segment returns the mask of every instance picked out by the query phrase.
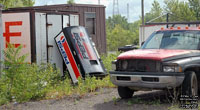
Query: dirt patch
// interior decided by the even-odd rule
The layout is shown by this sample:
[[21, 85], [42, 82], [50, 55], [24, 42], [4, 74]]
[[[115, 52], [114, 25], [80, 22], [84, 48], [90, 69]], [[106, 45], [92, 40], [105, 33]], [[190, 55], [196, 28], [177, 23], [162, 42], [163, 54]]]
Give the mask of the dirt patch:
[[20, 104], [11, 104], [7, 106], [4, 106], [0, 107], [1, 110], [131, 110], [135, 109], [140, 110], [168, 110], [168, 109], [171, 105], [166, 97], [166, 92], [162, 91], [157, 91], [143, 92], [141, 91], [134, 94], [133, 98], [129, 99], [120, 99], [118, 95], [117, 90], [116, 88], [103, 88], [98, 91], [99, 92], [91, 93], [83, 97], [75, 97], [77, 96], [71, 97], [66, 97], [62, 99], [45, 100], [41, 101], [32, 102], [28, 102]]

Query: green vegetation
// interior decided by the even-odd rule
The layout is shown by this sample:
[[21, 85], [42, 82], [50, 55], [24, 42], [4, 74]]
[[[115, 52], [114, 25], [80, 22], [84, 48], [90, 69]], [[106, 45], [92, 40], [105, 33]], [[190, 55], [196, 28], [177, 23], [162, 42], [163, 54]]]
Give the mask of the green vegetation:
[[75, 1], [73, 0], [68, 0], [67, 3], [68, 4], [75, 4]]
[[166, 13], [170, 13], [171, 14], [169, 18], [169, 21], [196, 21], [195, 12], [196, 11], [192, 10], [187, 2], [176, 0], [165, 0], [164, 2], [166, 5], [165, 11]]
[[35, 2], [35, 0], [0, 0], [0, 4], [1, 2], [2, 6], [3, 4], [5, 9], [9, 8], [18, 7], [29, 6], [33, 6]]
[[[151, 12], [146, 13], [145, 16], [145, 21], [147, 22], [153, 19], [162, 15], [163, 14], [163, 10], [158, 2], [159, 1], [155, 1], [152, 3], [152, 7], [150, 11]], [[164, 21], [163, 17], [161, 17], [157, 19], [153, 22], [163, 22]]]
[[[199, 14], [200, 8], [200, 1], [198, 0], [190, 0], [186, 1], [178, 0], [164, 0], [164, 5], [162, 8], [157, 0], [156, 0], [154, 0], [153, 4], [152, 2], [152, 7], [150, 11], [149, 12], [145, 14], [145, 22], [150, 22], [148, 21], [155, 22], [166, 22], [166, 16], [162, 16], [164, 15], [168, 13], [169, 13], [169, 22], [186, 21], [184, 22], [191, 21], [195, 21], [200, 20], [200, 12]], [[126, 18], [126, 17], [119, 15], [114, 15], [116, 16], [108, 17], [108, 19], [106, 21], [107, 44], [108, 50], [111, 51], [115, 51], [120, 47], [127, 45], [140, 45], [138, 44], [139, 34], [139, 28], [141, 24], [141, 20], [135, 21], [133, 23], [129, 23]]]
[[139, 98], [134, 98], [132, 99], [128, 99], [127, 104], [128, 105], [130, 106], [134, 104], [139, 104], [152, 105], [160, 105], [161, 104], [160, 99], [155, 99], [151, 101]]
[[[190, 0], [186, 1], [176, 0], [164, 0], [164, 6], [162, 9], [161, 7], [157, 0], [154, 0], [153, 4], [152, 2], [152, 7], [150, 11], [151, 12], [146, 13], [145, 16], [145, 21], [147, 22], [158, 17], [163, 15], [164, 14], [169, 13], [169, 20], [170, 22], [183, 21], [195, 21], [200, 19], [200, 17], [199, 13], [200, 7], [199, 9], [200, 1], [198, 0]], [[155, 22], [165, 22], [166, 20], [166, 16], [164, 16], [152, 21]]]
[[134, 45], [138, 45], [139, 34], [139, 30], [138, 30], [140, 25], [139, 21], [137, 21], [133, 23], [128, 23], [126, 18], [121, 16], [122, 15], [116, 15], [112, 17], [109, 17], [106, 21], [106, 25], [107, 41], [107, 46], [109, 51], [116, 51], [118, 48], [119, 47], [131, 44]]
[[4, 51], [5, 56], [5, 60], [4, 64], [5, 68], [1, 74], [0, 81], [0, 104], [3, 104], [11, 101], [22, 102], [27, 101], [31, 99], [36, 99], [44, 97], [46, 92], [47, 92], [47, 88], [48, 88], [54, 85], [57, 81], [56, 80], [57, 75], [58, 77], [58, 72], [55, 70], [49, 65], [44, 65], [38, 66], [34, 64], [31, 64], [25, 63], [25, 58], [26, 60], [27, 55], [24, 55], [20, 56], [22, 46], [20, 46], [16, 49], [11, 45], [9, 43], [9, 49], [8, 47], [6, 51]]
[[110, 71], [112, 69], [111, 62], [115, 60], [116, 60], [117, 56], [121, 53], [117, 52], [116, 54], [102, 55], [101, 57], [105, 67], [107, 70], [108, 71]]
[[[12, 45], [9, 44], [9, 48], [4, 52], [6, 59], [4, 63], [5, 67], [5, 68], [2, 72], [0, 78], [0, 105], [5, 104], [11, 102], [24, 102], [32, 100], [48, 99], [55, 98], [61, 98], [67, 96], [77, 96], [81, 97], [86, 94], [90, 92], [94, 92], [98, 89], [105, 87], [115, 87], [110, 81], [109, 77], [107, 77], [101, 80], [94, 77], [86, 77], [85, 80], [79, 79], [78, 78], [79, 82], [76, 86], [71, 83], [71, 79], [67, 77], [64, 81], [61, 79], [59, 71], [49, 64], [46, 64], [39, 66], [35, 64], [31, 64], [25, 63], [25, 62], [27, 55], [20, 55], [22, 47], [23, 46], [19, 46], [16, 50]], [[103, 61], [105, 61], [107, 67], [110, 69], [111, 67], [110, 61], [116, 58], [114, 55], [111, 55], [107, 57], [103, 57]]]

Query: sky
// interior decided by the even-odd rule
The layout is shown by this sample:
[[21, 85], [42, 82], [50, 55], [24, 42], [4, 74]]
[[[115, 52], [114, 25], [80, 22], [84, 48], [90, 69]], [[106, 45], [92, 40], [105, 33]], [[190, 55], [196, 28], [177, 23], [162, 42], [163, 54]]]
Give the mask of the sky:
[[[133, 22], [134, 21], [139, 20], [139, 18], [141, 15], [141, 0], [118, 0], [119, 9], [119, 13], [123, 16], [127, 17], [127, 4], [129, 4], [129, 22]], [[67, 3], [67, 0], [35, 0], [35, 6], [46, 5], [60, 4], [64, 4]], [[100, 0], [100, 4], [106, 6], [106, 17], [112, 16], [113, 6], [112, 7], [113, 3], [113, 0]], [[154, 0], [144, 0], [144, 9], [145, 13], [150, 11], [150, 10], [152, 6], [152, 4]], [[98, 0], [75, 0], [75, 3], [80, 4], [78, 3], [83, 4], [98, 4]], [[163, 1], [165, 0], [156, 0], [161, 4], [159, 5], [163, 6]]]

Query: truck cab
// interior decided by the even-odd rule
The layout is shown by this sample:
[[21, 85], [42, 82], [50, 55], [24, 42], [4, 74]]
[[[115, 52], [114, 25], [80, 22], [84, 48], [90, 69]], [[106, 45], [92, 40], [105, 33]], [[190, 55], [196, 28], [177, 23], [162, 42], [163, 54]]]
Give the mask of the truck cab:
[[145, 42], [139, 49], [135, 50], [131, 50], [120, 54], [115, 61], [112, 62], [112, 66], [113, 70], [110, 73], [111, 82], [117, 86], [119, 95], [122, 98], [131, 98], [135, 91], [144, 90], [152, 90], [156, 89], [163, 90], [177, 88], [180, 90], [180, 94], [183, 95], [194, 96], [198, 96], [200, 89], [200, 28], [191, 28], [187, 27], [183, 28], [178, 27], [178, 28], [163, 29], [163, 28], [151, 34]]

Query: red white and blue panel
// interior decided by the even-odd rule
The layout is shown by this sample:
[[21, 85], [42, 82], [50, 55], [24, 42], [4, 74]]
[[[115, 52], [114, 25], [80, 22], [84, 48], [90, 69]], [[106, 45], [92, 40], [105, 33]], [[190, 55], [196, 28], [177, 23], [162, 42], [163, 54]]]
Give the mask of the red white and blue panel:
[[73, 82], [73, 83], [77, 83], [78, 82], [78, 78], [81, 77], [81, 74], [79, 70], [73, 55], [68, 43], [67, 42], [67, 41], [62, 31], [55, 39], [58, 47], [63, 58], [64, 62], [66, 65], [70, 75]]

